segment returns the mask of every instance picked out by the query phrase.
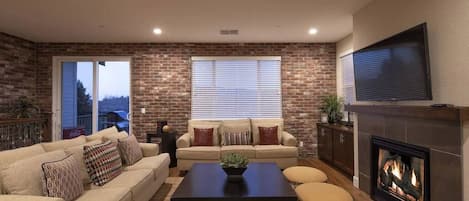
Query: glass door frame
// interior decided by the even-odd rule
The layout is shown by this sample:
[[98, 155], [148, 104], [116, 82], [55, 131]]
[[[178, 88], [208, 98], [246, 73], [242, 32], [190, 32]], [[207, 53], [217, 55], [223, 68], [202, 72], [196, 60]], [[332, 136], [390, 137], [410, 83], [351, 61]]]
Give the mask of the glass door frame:
[[53, 56], [52, 81], [52, 141], [62, 140], [62, 80], [62, 62], [93, 62], [93, 82], [92, 125], [92, 129], [93, 133], [97, 132], [98, 126], [98, 104], [99, 99], [97, 98], [98, 96], [99, 71], [98, 64], [99, 61], [124, 61], [129, 62], [130, 81], [129, 92], [130, 90], [129, 99], [129, 134], [132, 133], [132, 95], [132, 66], [131, 57], [121, 56]]

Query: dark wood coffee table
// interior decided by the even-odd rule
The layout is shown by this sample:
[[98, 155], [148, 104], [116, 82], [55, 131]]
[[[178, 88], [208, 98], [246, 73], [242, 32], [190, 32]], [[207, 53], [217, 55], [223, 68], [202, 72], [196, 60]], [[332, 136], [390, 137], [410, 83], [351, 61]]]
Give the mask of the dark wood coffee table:
[[297, 201], [298, 199], [295, 192], [278, 167], [275, 163], [250, 163], [244, 175], [244, 180], [238, 183], [228, 182], [225, 173], [218, 163], [195, 163], [192, 167], [172, 196], [170, 201], [208, 201], [212, 200], [231, 201]]

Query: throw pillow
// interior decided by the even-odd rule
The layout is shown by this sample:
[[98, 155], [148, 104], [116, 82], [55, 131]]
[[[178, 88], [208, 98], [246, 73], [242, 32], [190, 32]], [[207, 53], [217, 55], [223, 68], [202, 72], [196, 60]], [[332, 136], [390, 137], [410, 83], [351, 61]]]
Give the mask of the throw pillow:
[[81, 177], [80, 166], [72, 155], [70, 155], [65, 158], [61, 160], [52, 162], [47, 162], [42, 164], [43, 178], [42, 176], [43, 188], [43, 192], [45, 196], [52, 197], [58, 197], [63, 199], [66, 201], [71, 201], [75, 199], [81, 195], [84, 191], [84, 189]]
[[193, 146], [213, 146], [213, 142], [214, 128], [194, 128], [194, 139]]
[[278, 125], [273, 127], [258, 127], [259, 131], [260, 142], [258, 143], [261, 145], [278, 145], [279, 143], [277, 136]]
[[79, 165], [80, 166], [82, 181], [83, 179], [83, 183], [87, 184], [91, 183], [91, 180], [88, 174], [84, 159], [84, 146], [87, 146], [94, 145], [102, 143], [102, 141], [100, 140], [95, 140], [86, 143], [82, 145], [75, 146], [64, 149], [66, 150], [64, 151], [68, 154], [74, 155], [73, 156]]
[[249, 131], [240, 131], [236, 132], [227, 132], [223, 133], [223, 145], [250, 145], [251, 143], [251, 132]]
[[91, 180], [94, 184], [98, 186], [102, 186], [116, 177], [121, 173], [122, 163], [116, 143], [109, 141], [100, 144], [88, 146], [84, 146], [84, 156], [86, 168]]
[[118, 139], [118, 145], [123, 160], [126, 165], [132, 165], [139, 161], [139, 160], [143, 158], [143, 154], [141, 149], [135, 136], [136, 135], [131, 135], [126, 138], [120, 139]]

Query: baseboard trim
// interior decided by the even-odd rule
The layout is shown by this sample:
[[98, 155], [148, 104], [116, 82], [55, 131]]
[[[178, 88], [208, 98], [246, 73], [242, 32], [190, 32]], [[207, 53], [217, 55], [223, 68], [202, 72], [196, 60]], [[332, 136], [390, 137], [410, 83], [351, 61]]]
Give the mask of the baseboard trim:
[[356, 186], [354, 187], [359, 188], [359, 177], [355, 176], [353, 176], [353, 186]]

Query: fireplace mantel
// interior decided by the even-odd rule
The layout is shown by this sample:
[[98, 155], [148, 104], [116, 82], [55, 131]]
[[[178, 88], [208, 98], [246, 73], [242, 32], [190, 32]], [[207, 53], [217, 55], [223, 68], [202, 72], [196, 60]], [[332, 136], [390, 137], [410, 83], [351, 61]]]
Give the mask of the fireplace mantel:
[[[377, 137], [423, 147], [429, 149], [430, 161], [429, 169], [430, 173], [430, 188], [431, 200], [463, 200], [463, 166], [462, 162], [463, 150], [463, 137], [464, 127], [469, 120], [469, 107], [459, 107], [437, 108], [426, 106], [378, 105], [347, 105], [344, 110], [354, 112], [358, 115], [356, 121], [357, 126], [358, 165], [359, 188], [367, 193], [371, 193], [372, 185], [376, 185], [376, 181], [371, 181], [371, 168], [372, 163], [371, 150], [371, 138]], [[445, 172], [445, 177], [441, 176], [441, 172]]]
[[358, 113], [379, 115], [407, 117], [414, 118], [434, 120], [451, 121], [465, 121], [469, 120], [469, 107], [446, 107], [440, 108], [428, 106], [413, 106], [391, 105], [346, 105], [344, 110]]

